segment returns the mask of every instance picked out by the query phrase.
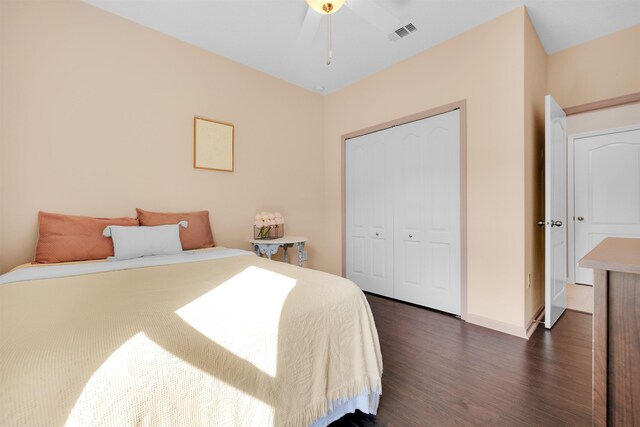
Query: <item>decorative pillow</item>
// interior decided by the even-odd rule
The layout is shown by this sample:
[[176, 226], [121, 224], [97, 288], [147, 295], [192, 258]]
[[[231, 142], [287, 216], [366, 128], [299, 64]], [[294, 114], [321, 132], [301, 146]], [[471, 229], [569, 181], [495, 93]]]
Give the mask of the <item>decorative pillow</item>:
[[179, 253], [183, 250], [180, 242], [179, 233], [179, 227], [187, 228], [187, 221], [182, 221], [178, 224], [154, 226], [141, 226], [135, 227], [112, 225], [106, 227], [103, 231], [103, 236], [113, 238], [114, 256], [116, 260], [124, 260], [146, 256], [161, 255], [170, 255]]
[[214, 243], [209, 218], [209, 212], [205, 211], [182, 213], [162, 213], [146, 211], [138, 208], [136, 209], [141, 226], [151, 226], [171, 224], [175, 224], [184, 220], [188, 221], [189, 227], [180, 229], [180, 238], [183, 250], [199, 249], [214, 246]]
[[137, 218], [95, 218], [83, 216], [75, 216], [43, 212], [39, 212], [38, 216], [39, 228], [39, 237], [36, 249], [35, 263], [52, 263], [104, 259], [114, 255], [112, 240], [103, 236], [102, 231], [108, 225], [139, 226]]

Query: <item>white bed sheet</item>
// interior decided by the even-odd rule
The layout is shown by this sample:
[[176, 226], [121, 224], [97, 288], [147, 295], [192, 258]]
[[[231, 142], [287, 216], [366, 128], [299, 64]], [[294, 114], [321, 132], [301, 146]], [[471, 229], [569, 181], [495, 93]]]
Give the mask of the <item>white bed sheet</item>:
[[96, 273], [173, 264], [202, 261], [239, 256], [255, 256], [255, 253], [237, 249], [218, 248], [210, 251], [186, 251], [173, 255], [166, 255], [150, 256], [125, 260], [111, 260], [104, 262], [89, 262], [53, 265], [40, 265], [22, 268], [12, 271], [0, 276], [0, 284], [32, 280], [67, 277]]
[[364, 413], [375, 415], [377, 414], [377, 409], [379, 404], [380, 394], [368, 391], [357, 395], [349, 399], [340, 399], [330, 402], [327, 414], [313, 423], [308, 427], [325, 427], [349, 413], [354, 413], [357, 409]]

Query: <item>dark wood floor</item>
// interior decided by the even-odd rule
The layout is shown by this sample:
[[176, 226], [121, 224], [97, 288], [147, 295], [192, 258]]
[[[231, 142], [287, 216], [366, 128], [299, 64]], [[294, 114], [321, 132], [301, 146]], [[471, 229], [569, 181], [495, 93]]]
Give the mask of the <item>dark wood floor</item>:
[[377, 417], [360, 413], [349, 415], [333, 423], [330, 427], [380, 426], [591, 426], [591, 315], [568, 310], [549, 333], [540, 324], [529, 341], [463, 322], [448, 315], [367, 294], [379, 333], [384, 365], [383, 390]]

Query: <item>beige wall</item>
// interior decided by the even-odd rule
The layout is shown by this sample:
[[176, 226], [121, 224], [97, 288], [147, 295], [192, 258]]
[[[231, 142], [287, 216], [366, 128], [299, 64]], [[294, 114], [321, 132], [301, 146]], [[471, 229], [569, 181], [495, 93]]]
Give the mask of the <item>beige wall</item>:
[[[37, 210], [101, 216], [134, 215], [136, 206], [151, 210], [210, 210], [217, 244], [244, 248], [256, 210], [279, 210], [286, 215], [288, 232], [309, 235], [310, 266], [340, 274], [342, 257], [341, 214], [341, 135], [466, 98], [467, 102], [468, 320], [521, 335], [543, 298], [543, 237], [535, 222], [542, 213], [541, 152], [543, 140], [543, 96], [548, 90], [566, 107], [640, 91], [639, 55], [640, 25], [547, 57], [522, 7], [325, 98], [76, 1], [24, 2], [0, 1], [0, 273], [32, 257], [37, 235]], [[192, 169], [192, 119], [194, 114], [235, 123], [235, 173], [214, 172]], [[533, 285], [526, 287], [530, 273]]]
[[570, 135], [581, 133], [603, 130], [640, 124], [640, 102], [613, 107], [567, 116], [567, 134]]
[[[77, 1], [17, 2], [0, 1], [1, 60], [0, 227], [0, 273], [32, 258], [37, 237], [37, 210], [100, 216], [135, 216], [135, 207], [151, 210], [210, 210], [215, 240], [220, 245], [250, 249], [245, 240], [251, 236], [254, 213], [262, 209], [282, 211], [288, 232], [308, 235], [310, 266], [322, 266], [324, 261], [317, 249], [323, 236], [323, 97]], [[235, 124], [235, 171], [230, 173], [192, 169], [193, 119], [194, 114]]]
[[566, 108], [634, 93], [640, 92], [640, 24], [632, 27], [554, 54], [549, 55], [547, 74], [549, 92], [562, 107]]
[[325, 106], [325, 211], [328, 237], [326, 251], [331, 257], [327, 266], [330, 272], [341, 273], [341, 212], [343, 208], [341, 197], [341, 135], [391, 120], [463, 99], [467, 100], [467, 137], [468, 297], [469, 320], [478, 321], [488, 319], [515, 330], [523, 329], [525, 242], [523, 221], [525, 214], [523, 158], [524, 108], [523, 74], [524, 7], [516, 10], [326, 97]]
[[544, 173], [545, 106], [544, 99], [547, 89], [546, 69], [547, 65], [547, 56], [527, 13], [524, 15], [524, 56], [525, 130], [524, 135], [525, 153], [524, 164], [525, 186], [524, 190], [525, 204], [525, 217], [524, 221], [525, 235], [525, 275], [524, 279], [525, 293], [525, 299], [524, 322], [526, 327], [538, 311], [544, 304], [544, 260], [545, 256], [544, 239], [544, 228], [537, 226], [537, 220], [544, 218]]

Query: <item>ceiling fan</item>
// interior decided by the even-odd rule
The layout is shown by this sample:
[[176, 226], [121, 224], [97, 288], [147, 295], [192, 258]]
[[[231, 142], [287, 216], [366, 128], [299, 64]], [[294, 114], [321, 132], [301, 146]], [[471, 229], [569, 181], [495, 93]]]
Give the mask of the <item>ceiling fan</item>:
[[327, 57], [327, 65], [331, 65], [332, 53], [332, 38], [331, 15], [336, 12], [344, 6], [350, 9], [362, 17], [366, 21], [385, 33], [389, 33], [394, 31], [401, 26], [398, 18], [379, 5], [376, 1], [368, 0], [350, 0], [347, 2], [344, 0], [305, 0], [309, 7], [306, 13], [299, 36], [298, 41], [298, 45], [309, 45], [315, 36], [321, 24], [323, 17], [327, 18], [327, 38], [328, 42]]

